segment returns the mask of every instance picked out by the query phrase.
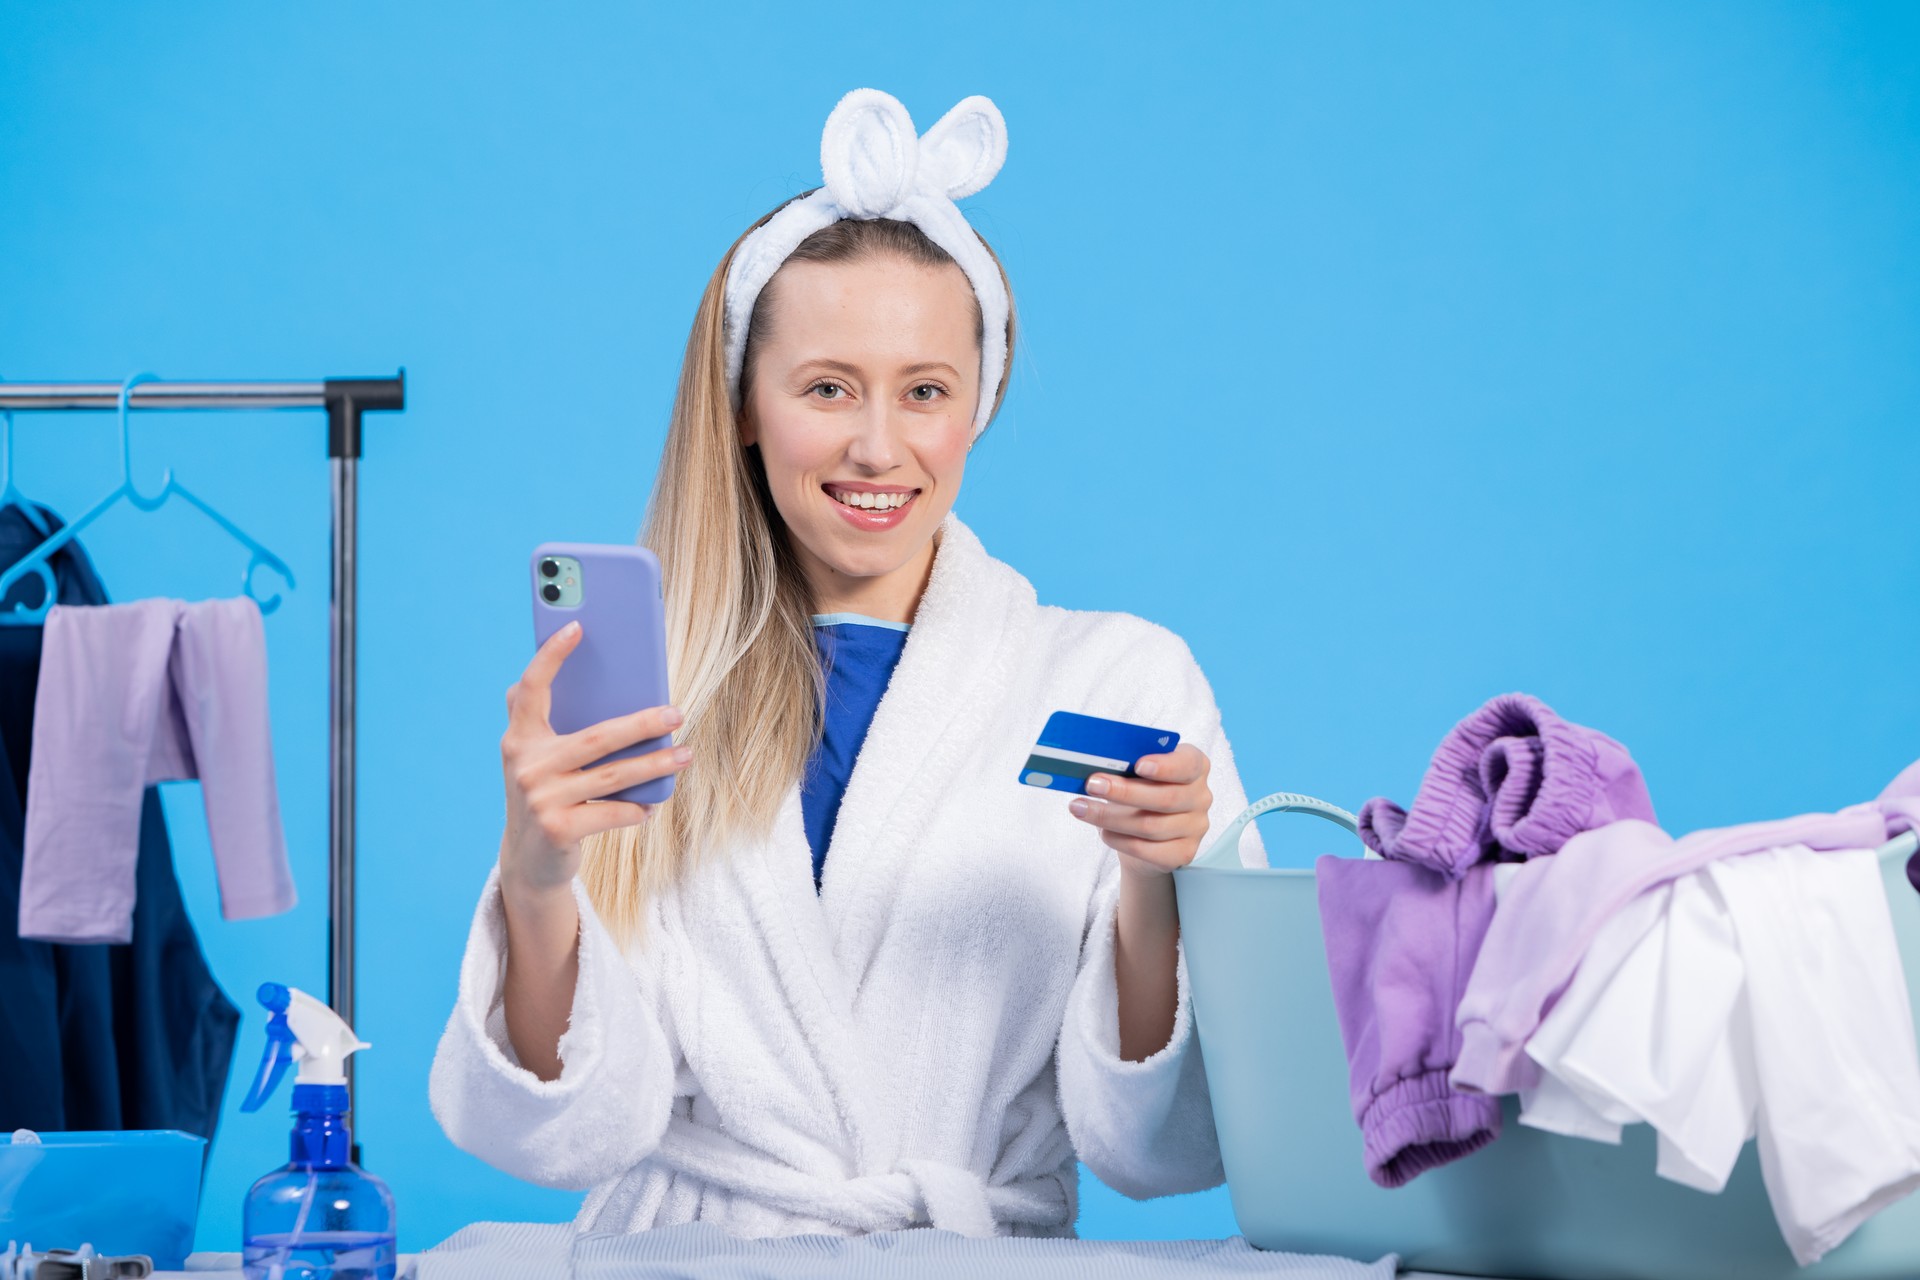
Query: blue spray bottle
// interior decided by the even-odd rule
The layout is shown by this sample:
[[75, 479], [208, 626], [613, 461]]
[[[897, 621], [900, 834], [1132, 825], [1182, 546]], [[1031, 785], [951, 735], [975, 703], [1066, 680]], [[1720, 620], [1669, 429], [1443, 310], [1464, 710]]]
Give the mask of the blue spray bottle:
[[248, 1280], [393, 1280], [396, 1259], [395, 1202], [386, 1185], [351, 1162], [351, 1134], [345, 1117], [350, 1107], [343, 1063], [350, 1054], [368, 1047], [330, 1007], [303, 992], [269, 982], [259, 988], [258, 999], [269, 1011], [267, 1049], [242, 1111], [256, 1111], [274, 1091], [290, 1065], [298, 1063], [290, 1163], [258, 1180], [248, 1193], [243, 1214], [244, 1268]]

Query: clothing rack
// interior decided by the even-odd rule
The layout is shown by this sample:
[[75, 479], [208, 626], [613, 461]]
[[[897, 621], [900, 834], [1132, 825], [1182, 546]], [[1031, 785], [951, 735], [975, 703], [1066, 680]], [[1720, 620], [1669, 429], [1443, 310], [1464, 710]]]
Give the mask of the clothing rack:
[[[329, 923], [328, 1003], [351, 1025], [355, 1022], [355, 739], [357, 548], [357, 464], [360, 458], [362, 414], [369, 411], [402, 411], [405, 406], [405, 369], [391, 377], [262, 382], [140, 382], [129, 392], [129, 408], [145, 410], [235, 410], [326, 409], [328, 424], [327, 449], [332, 471], [330, 636]], [[122, 383], [0, 383], [0, 410], [23, 412], [81, 411], [116, 412], [120, 405]], [[347, 1084], [354, 1082], [354, 1059], [345, 1062]]]

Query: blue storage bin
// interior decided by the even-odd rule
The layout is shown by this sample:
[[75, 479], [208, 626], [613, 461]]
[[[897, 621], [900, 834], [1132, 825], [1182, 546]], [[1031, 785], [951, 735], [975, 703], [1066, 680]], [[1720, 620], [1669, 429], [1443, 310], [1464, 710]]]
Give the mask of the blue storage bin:
[[[1751, 1141], [1723, 1193], [1708, 1195], [1656, 1176], [1656, 1138], [1649, 1125], [1630, 1125], [1620, 1147], [1549, 1134], [1518, 1124], [1516, 1099], [1505, 1099], [1502, 1136], [1479, 1152], [1390, 1191], [1374, 1185], [1363, 1171], [1360, 1133], [1350, 1111], [1347, 1065], [1327, 972], [1314, 875], [1310, 869], [1247, 869], [1236, 866], [1237, 823], [1220, 865], [1192, 865], [1174, 874], [1195, 1015], [1232, 1202], [1241, 1231], [1256, 1247], [1372, 1258], [1396, 1251], [1410, 1268], [1469, 1275], [1554, 1280], [1907, 1280], [1920, 1276], [1920, 1196], [1911, 1196], [1883, 1211], [1813, 1267], [1797, 1268], [1773, 1218]], [[1904, 875], [1904, 857], [1887, 857], [1882, 868], [1910, 993], [1920, 990], [1920, 899]], [[1260, 802], [1272, 811], [1343, 812], [1308, 798], [1279, 796]], [[1356, 840], [1328, 829], [1328, 853], [1361, 852]]]
[[179, 1131], [42, 1132], [39, 1145], [7, 1143], [0, 1133], [0, 1248], [8, 1238], [40, 1248], [75, 1248], [86, 1242], [108, 1255], [147, 1254], [159, 1269], [181, 1269], [192, 1250], [206, 1138]]

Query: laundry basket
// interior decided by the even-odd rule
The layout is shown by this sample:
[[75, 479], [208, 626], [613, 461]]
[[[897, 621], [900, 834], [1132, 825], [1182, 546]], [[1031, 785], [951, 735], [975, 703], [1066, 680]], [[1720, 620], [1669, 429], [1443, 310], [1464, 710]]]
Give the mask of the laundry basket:
[[[1502, 1135], [1486, 1148], [1391, 1191], [1374, 1185], [1363, 1171], [1360, 1135], [1350, 1110], [1347, 1064], [1331, 994], [1312, 870], [1240, 868], [1235, 852], [1245, 824], [1267, 812], [1309, 813], [1333, 820], [1349, 834], [1327, 828], [1329, 852], [1360, 852], [1351, 815], [1319, 800], [1282, 793], [1255, 803], [1201, 859], [1174, 874], [1195, 1015], [1232, 1203], [1242, 1233], [1257, 1247], [1370, 1258], [1395, 1251], [1409, 1268], [1523, 1280], [1909, 1280], [1920, 1277], [1920, 1195], [1904, 1199], [1864, 1224], [1849, 1240], [1811, 1268], [1796, 1267], [1774, 1221], [1751, 1141], [1722, 1194], [1708, 1195], [1656, 1176], [1655, 1135], [1649, 1125], [1630, 1125], [1619, 1147], [1546, 1133], [1518, 1124], [1516, 1100], [1505, 1098]], [[1882, 871], [1910, 991], [1920, 990], [1920, 898], [1906, 881], [1902, 859], [1887, 858]]]

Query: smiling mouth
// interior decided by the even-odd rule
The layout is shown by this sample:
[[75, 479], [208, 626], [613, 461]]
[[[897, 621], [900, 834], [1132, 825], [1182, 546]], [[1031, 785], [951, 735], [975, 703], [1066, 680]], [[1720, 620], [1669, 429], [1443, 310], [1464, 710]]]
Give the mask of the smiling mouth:
[[917, 489], [858, 490], [823, 484], [822, 489], [831, 498], [841, 505], [855, 510], [884, 513], [896, 510], [908, 504], [921, 491]]

